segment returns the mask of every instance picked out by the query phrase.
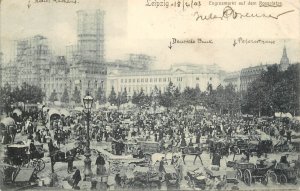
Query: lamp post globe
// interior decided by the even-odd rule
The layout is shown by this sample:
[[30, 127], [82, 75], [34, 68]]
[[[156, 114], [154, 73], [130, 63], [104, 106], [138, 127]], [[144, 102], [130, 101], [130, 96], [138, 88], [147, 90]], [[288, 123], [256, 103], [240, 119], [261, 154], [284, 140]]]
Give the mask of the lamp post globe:
[[85, 158], [84, 162], [85, 166], [84, 171], [84, 180], [86, 180], [86, 177], [90, 177], [91, 179], [92, 173], [93, 175], [91, 168], [91, 162], [90, 155], [91, 157], [90, 146], [89, 129], [89, 124], [91, 111], [93, 103], [93, 97], [88, 94], [88, 95], [83, 98], [83, 100], [84, 106], [87, 111], [86, 113], [87, 117], [87, 140], [85, 154], [84, 154], [86, 158]]

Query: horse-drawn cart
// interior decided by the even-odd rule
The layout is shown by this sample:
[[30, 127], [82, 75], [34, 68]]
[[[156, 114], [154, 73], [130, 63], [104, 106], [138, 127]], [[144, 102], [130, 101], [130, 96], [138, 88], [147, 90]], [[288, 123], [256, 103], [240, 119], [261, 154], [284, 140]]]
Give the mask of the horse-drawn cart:
[[44, 155], [43, 151], [40, 148], [40, 145], [37, 145], [37, 147], [35, 147], [40, 149], [37, 149], [33, 152], [34, 153], [28, 154], [28, 149], [29, 149], [27, 145], [19, 144], [14, 144], [10, 145], [7, 145], [5, 154], [4, 161], [5, 162], [8, 164], [14, 165], [17, 166], [23, 166], [35, 168], [36, 172], [39, 172], [45, 168], [45, 163], [42, 159]]

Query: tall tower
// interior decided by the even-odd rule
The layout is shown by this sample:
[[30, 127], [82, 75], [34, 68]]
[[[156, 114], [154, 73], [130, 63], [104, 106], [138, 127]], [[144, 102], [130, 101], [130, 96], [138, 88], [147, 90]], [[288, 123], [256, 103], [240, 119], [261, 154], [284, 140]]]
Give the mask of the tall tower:
[[78, 12], [77, 10], [78, 24], [77, 28], [78, 42], [78, 51], [80, 55], [82, 61], [90, 61], [99, 63], [103, 63], [104, 59], [104, 11], [98, 10], [79, 10]]
[[284, 45], [282, 57], [280, 61], [280, 68], [283, 72], [285, 70], [289, 67], [290, 61], [289, 63], [289, 58], [287, 56], [286, 48]]

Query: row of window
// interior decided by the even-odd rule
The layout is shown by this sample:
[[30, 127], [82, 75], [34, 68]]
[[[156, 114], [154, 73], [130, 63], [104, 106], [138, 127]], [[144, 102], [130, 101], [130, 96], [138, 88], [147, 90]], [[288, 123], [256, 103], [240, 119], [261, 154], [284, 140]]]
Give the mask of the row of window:
[[150, 82], [168, 82], [166, 81], [170, 82], [171, 80], [171, 78], [143, 78], [139, 79], [139, 78], [137, 79], [121, 79], [121, 83], [133, 83], [138, 82], [136, 83], [143, 82], [141, 83], [146, 82], [147, 84], [148, 80]]
[[[121, 92], [125, 91], [125, 88], [126, 88], [126, 91], [129, 93], [131, 93], [131, 91], [139, 92], [142, 88], [143, 89], [143, 91], [148, 92], [149, 89], [149, 93], [150, 92], [154, 91], [154, 87], [141, 87], [141, 88], [137, 87], [134, 87], [130, 88], [132, 87], [121, 87]], [[166, 91], [166, 87], [157, 87], [158, 89], [159, 90], [164, 92]]]
[[[146, 84], [149, 80], [150, 84], [152, 82], [170, 82], [171, 80], [171, 78], [169, 77], [167, 78], [144, 78], [138, 79], [140, 78], [136, 79], [121, 79], [121, 83], [133, 83], [138, 82], [136, 83], [143, 82], [141, 83], [146, 82]], [[183, 81], [183, 78], [182, 77], [178, 77], [177, 76], [176, 81], [179, 82]], [[199, 77], [196, 77], [196, 80], [199, 80]], [[211, 76], [210, 79], [211, 80], [212, 80]]]

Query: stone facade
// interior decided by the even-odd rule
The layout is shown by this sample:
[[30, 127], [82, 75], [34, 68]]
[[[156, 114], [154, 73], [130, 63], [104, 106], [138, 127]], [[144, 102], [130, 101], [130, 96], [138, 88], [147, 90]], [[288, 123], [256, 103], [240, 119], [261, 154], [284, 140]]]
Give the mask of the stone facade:
[[138, 92], [142, 89], [148, 95], [154, 90], [155, 86], [162, 92], [164, 92], [170, 81], [177, 87], [182, 91], [187, 87], [193, 87], [199, 86], [201, 91], [206, 91], [208, 84], [212, 84], [212, 87], [215, 88], [220, 84], [219, 71], [220, 70], [217, 65], [206, 65], [184, 64], [173, 65], [169, 70], [148, 70], [144, 71], [138, 70], [132, 71], [134, 70], [117, 69], [109, 71], [107, 77], [107, 87], [106, 96], [109, 96], [110, 92], [113, 86], [117, 93], [119, 92], [123, 92], [125, 88], [128, 94], [128, 96], [132, 96], [134, 92]]

